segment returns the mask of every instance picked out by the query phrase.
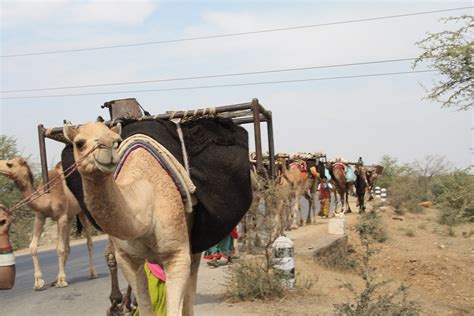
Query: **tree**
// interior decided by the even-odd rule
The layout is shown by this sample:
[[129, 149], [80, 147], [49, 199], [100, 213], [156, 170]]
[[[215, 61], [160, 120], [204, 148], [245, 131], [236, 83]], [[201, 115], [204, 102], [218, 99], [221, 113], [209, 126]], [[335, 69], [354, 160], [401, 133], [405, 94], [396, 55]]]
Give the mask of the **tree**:
[[[14, 247], [17, 249], [27, 247], [30, 240], [30, 234], [34, 219], [34, 213], [26, 206], [19, 209], [14, 212], [14, 221], [10, 230], [10, 238]], [[0, 176], [0, 203], [8, 207], [13, 206], [23, 198], [13, 181], [4, 176]], [[0, 160], [6, 160], [11, 159], [18, 155], [18, 152], [16, 139], [5, 135], [0, 135]]]
[[431, 189], [433, 178], [442, 175], [446, 174], [452, 170], [452, 165], [444, 156], [434, 155], [426, 155], [423, 160], [416, 160], [412, 165], [413, 170], [415, 171], [418, 176], [418, 184], [422, 190], [424, 197], [429, 200], [433, 199], [432, 188]]
[[399, 165], [397, 158], [392, 157], [388, 155], [384, 155], [378, 164], [383, 166], [384, 168], [383, 174], [378, 178], [377, 182], [377, 186], [386, 188], [390, 188], [392, 186], [399, 176], [409, 174], [411, 173], [411, 169], [409, 165], [405, 164]]
[[468, 15], [462, 15], [464, 16], [444, 18], [440, 20], [445, 23], [449, 22], [462, 23], [464, 25], [454, 31], [445, 31], [437, 33], [429, 33], [426, 38], [416, 43], [424, 52], [414, 61], [413, 68], [417, 67], [420, 63], [429, 62], [428, 67], [439, 71], [445, 78], [435, 83], [431, 90], [426, 89], [428, 94], [424, 99], [441, 102], [443, 107], [453, 107], [459, 110], [470, 110], [473, 106], [474, 83], [473, 78], [474, 71], [473, 64], [473, 52], [474, 42], [472, 34], [474, 27], [474, 16]]

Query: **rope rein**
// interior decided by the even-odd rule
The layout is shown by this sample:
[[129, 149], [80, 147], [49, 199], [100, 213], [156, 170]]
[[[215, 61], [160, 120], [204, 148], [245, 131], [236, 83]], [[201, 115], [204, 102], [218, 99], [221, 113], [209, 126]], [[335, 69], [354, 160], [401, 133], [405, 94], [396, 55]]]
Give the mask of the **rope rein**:
[[[84, 156], [66, 169], [57, 176], [41, 186], [39, 186], [36, 190], [13, 206], [5, 210], [10, 214], [31, 202], [32, 202], [44, 195], [49, 193], [49, 191], [64, 180], [70, 176], [77, 170], [80, 163], [90, 155], [98, 148], [104, 146], [96, 145]], [[49, 185], [49, 189], [47, 191], [46, 189]]]

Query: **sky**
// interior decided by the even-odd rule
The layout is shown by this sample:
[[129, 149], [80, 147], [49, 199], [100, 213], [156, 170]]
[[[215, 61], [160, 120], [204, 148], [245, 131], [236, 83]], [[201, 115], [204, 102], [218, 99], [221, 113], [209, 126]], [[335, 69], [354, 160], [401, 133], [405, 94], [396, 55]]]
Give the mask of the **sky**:
[[[330, 77], [412, 71], [411, 61], [400, 62], [232, 77], [118, 86], [15, 93], [2, 93], [0, 97], [28, 96], [104, 92], [100, 95], [0, 100], [0, 133], [16, 138], [21, 154], [39, 163], [37, 124], [58, 128], [66, 118], [76, 124], [94, 120], [99, 114], [108, 119], [108, 112], [100, 107], [106, 101], [134, 96], [145, 109], [154, 114], [172, 110], [182, 110], [246, 102], [256, 98], [273, 113], [276, 152], [324, 152], [329, 156], [355, 160], [361, 155], [366, 163], [376, 163], [386, 154], [395, 157], [401, 162], [411, 162], [432, 154], [444, 156], [460, 169], [472, 164], [473, 112], [441, 108], [439, 103], [423, 100], [426, 93], [424, 89], [440, 78], [436, 73], [428, 73], [248, 86], [139, 93], [126, 91]], [[421, 52], [415, 44], [429, 33], [437, 32], [454, 27], [440, 22], [440, 17], [474, 13], [471, 8], [466, 10], [266, 33], [161, 44], [45, 55], [0, 58], [1, 91], [161, 79], [352, 63], [417, 57]], [[364, 1], [153, 1], [149, 0], [129, 1], [12, 1], [1, 1], [1, 55], [61, 50], [167, 40], [317, 24], [470, 6], [471, 1]], [[49, 166], [60, 160], [61, 143], [47, 141]], [[428, 69], [424, 64], [418, 70]]]

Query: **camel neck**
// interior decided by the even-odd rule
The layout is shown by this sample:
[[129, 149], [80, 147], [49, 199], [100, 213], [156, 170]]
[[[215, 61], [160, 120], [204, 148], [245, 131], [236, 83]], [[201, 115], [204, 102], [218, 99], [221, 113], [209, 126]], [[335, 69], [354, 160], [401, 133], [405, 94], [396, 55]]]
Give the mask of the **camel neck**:
[[[24, 198], [29, 197], [35, 190], [33, 183], [29, 180], [14, 178], [14, 182], [15, 184], [22, 194]], [[28, 206], [36, 211], [41, 211], [42, 207], [41, 202], [44, 199], [41, 197], [37, 199], [28, 203]]]
[[108, 234], [114, 237], [124, 240], [136, 239], [146, 233], [146, 226], [142, 225], [137, 219], [134, 211], [128, 204], [126, 199], [116, 183], [112, 174], [106, 175], [102, 173], [94, 176], [83, 176], [83, 183], [85, 202], [94, 219], [101, 228]]

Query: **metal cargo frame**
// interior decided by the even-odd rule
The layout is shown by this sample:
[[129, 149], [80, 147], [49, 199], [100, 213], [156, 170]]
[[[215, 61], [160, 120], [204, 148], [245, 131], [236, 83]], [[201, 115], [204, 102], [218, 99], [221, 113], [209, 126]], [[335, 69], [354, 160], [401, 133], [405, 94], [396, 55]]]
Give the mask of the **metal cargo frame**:
[[[211, 115], [227, 118], [231, 118], [233, 122], [239, 125], [253, 123], [254, 127], [256, 162], [257, 172], [262, 174], [265, 173], [263, 164], [262, 137], [261, 123], [265, 122], [267, 126], [268, 147], [270, 163], [270, 175], [273, 179], [276, 173], [275, 168], [275, 156], [273, 130], [272, 112], [266, 109], [260, 104], [258, 99], [254, 98], [251, 102], [208, 108], [203, 108], [192, 110], [171, 112], [169, 111], [163, 114], [143, 116], [137, 118], [117, 119], [104, 122], [107, 126], [112, 126], [118, 123], [134, 121], [165, 120], [180, 118], [180, 119], [193, 118]], [[43, 124], [38, 125], [38, 133], [42, 175], [43, 183], [47, 184], [49, 181], [46, 148], [46, 138], [65, 143], [69, 143], [63, 135], [63, 127], [45, 128]], [[46, 186], [46, 190], [50, 189]]]

